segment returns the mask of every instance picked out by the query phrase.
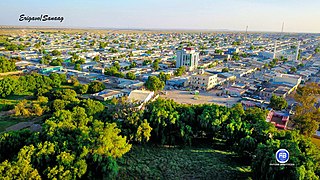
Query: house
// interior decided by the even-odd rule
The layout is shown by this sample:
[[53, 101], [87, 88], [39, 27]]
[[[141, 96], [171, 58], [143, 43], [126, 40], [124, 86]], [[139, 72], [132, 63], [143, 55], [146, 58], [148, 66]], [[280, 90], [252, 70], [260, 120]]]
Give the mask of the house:
[[271, 123], [274, 124], [276, 128], [283, 129], [287, 129], [287, 127], [289, 119], [289, 115], [290, 114], [281, 112], [270, 110], [267, 116], [267, 117], [266, 121]]
[[199, 89], [208, 90], [214, 88], [217, 84], [218, 86], [218, 78], [217, 74], [203, 73], [199, 73], [201, 74], [192, 75], [190, 81], [190, 86], [194, 88]]
[[114, 98], [119, 98], [124, 96], [128, 94], [127, 93], [123, 91], [112, 90], [106, 89], [102, 91], [91, 95], [94, 98], [101, 101], [105, 101], [110, 100]]
[[56, 71], [60, 71], [64, 68], [61, 66], [51, 66], [47, 67], [44, 67], [39, 70], [39, 72], [43, 74], [50, 73]]

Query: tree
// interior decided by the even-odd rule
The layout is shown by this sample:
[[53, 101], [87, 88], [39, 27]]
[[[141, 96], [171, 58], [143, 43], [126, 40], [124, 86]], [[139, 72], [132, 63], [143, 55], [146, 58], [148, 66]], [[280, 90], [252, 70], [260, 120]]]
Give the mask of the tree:
[[[294, 131], [280, 131], [274, 135], [273, 139], [268, 141], [264, 144], [259, 144], [259, 145], [255, 153], [255, 157], [252, 163], [252, 168], [253, 174], [255, 179], [313, 179], [318, 179], [319, 177], [320, 168], [319, 163], [320, 157], [317, 149], [308, 138], [300, 135]], [[276, 151], [280, 149], [285, 149], [289, 151], [290, 156], [288, 163], [290, 164], [294, 164], [294, 166], [272, 166], [269, 164], [277, 164], [275, 156]]]
[[135, 68], [137, 66], [136, 62], [133, 61], [130, 65], [130, 68]]
[[8, 159], [0, 164], [0, 178], [3, 179], [25, 179], [40, 180], [41, 178], [37, 170], [33, 168], [31, 164], [32, 158], [32, 156], [34, 152], [34, 146], [30, 145], [32, 146], [26, 146], [20, 150], [20, 151], [17, 157], [17, 161], [9, 162], [8, 163]]
[[299, 130], [301, 134], [307, 135], [308, 136], [312, 136], [319, 127], [320, 119], [319, 121], [320, 113], [320, 109], [315, 106], [317, 102], [316, 96], [317, 97], [320, 93], [320, 89], [317, 83], [311, 83], [304, 86], [299, 86], [295, 95], [294, 98], [298, 104], [296, 107], [294, 116], [293, 121], [295, 125], [295, 128]]
[[57, 99], [53, 101], [52, 106], [53, 111], [56, 112], [60, 110], [66, 109], [65, 108], [68, 102], [64, 101], [66, 100]]
[[58, 50], [54, 50], [51, 52], [52, 56], [57, 56], [61, 55], [61, 52]]
[[77, 63], [76, 63], [74, 67], [75, 70], [81, 71], [81, 65]]
[[183, 75], [186, 71], [186, 67], [184, 66], [182, 66], [178, 68], [174, 73], [175, 76], [179, 76]]
[[135, 80], [136, 79], [136, 75], [134, 73], [130, 72], [129, 71], [126, 75], [126, 79]]
[[86, 112], [86, 114], [90, 116], [94, 116], [94, 115], [103, 111], [105, 107], [101, 102], [90, 99], [86, 99], [88, 100], [84, 100], [81, 102], [81, 106], [85, 108]]
[[227, 68], [223, 68], [221, 72], [229, 72], [229, 69]]
[[291, 74], [292, 73], [298, 72], [297, 71], [296, 67], [291, 67], [290, 70]]
[[88, 89], [89, 86], [86, 84], [78, 84], [80, 85], [76, 86], [76, 92], [79, 94], [83, 94], [87, 93]]
[[52, 81], [52, 86], [56, 88], [61, 86], [61, 82], [62, 84], [61, 79], [59, 75], [60, 74], [55, 73], [51, 73], [49, 76]]
[[158, 77], [154, 76], [149, 76], [147, 81], [146, 81], [145, 85], [148, 90], [155, 91], [161, 90], [163, 89], [165, 85], [163, 81], [161, 81]]
[[170, 79], [170, 74], [162, 72], [160, 72], [159, 75], [159, 79], [164, 82], [165, 82]]
[[53, 60], [49, 63], [51, 66], [62, 66], [63, 60], [64, 59], [58, 58]]
[[285, 99], [285, 98], [272, 94], [272, 96], [270, 100], [270, 104], [269, 106], [275, 110], [282, 110], [288, 107], [288, 104], [286, 100]]
[[104, 84], [101, 82], [96, 81], [89, 83], [88, 92], [89, 94], [90, 92], [90, 94], [99, 92], [105, 89], [106, 88]]
[[93, 60], [94, 61], [99, 62], [100, 60], [100, 55], [99, 57], [98, 55], [94, 57]]
[[2, 73], [14, 71], [16, 70], [15, 61], [13, 60], [9, 60], [3, 56], [0, 56], [0, 73]]
[[153, 67], [155, 71], [159, 70], [160, 66], [159, 65], [159, 59], [157, 59], [153, 62], [152, 67]]

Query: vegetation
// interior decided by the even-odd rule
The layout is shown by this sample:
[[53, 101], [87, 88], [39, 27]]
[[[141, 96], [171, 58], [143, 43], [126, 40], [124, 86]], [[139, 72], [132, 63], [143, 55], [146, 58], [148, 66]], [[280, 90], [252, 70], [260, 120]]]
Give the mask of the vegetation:
[[164, 88], [165, 84], [164, 82], [160, 80], [157, 76], [149, 76], [147, 81], [146, 81], [145, 85], [148, 90], [155, 91], [162, 90]]
[[229, 68], [223, 68], [221, 72], [229, 72]]
[[119, 179], [219, 179], [246, 179], [250, 174], [250, 168], [242, 163], [240, 161], [236, 154], [231, 152], [220, 150], [216, 150], [209, 147], [172, 148], [145, 146], [133, 146], [130, 152], [124, 155], [123, 158], [118, 160], [119, 168], [119, 173], [117, 177]]
[[2, 56], [0, 56], [0, 73], [2, 73], [14, 71], [16, 70], [15, 61], [11, 60], [9, 60], [6, 58]]
[[170, 79], [170, 74], [164, 73], [165, 72], [160, 72], [159, 75], [159, 79], [164, 82], [165, 82]]
[[[241, 104], [237, 104], [230, 108], [214, 104], [188, 105], [179, 104], [171, 100], [157, 99], [147, 104], [144, 109], [138, 109], [136, 103], [129, 103], [125, 99], [113, 100], [106, 104], [91, 99], [79, 100], [75, 91], [84, 92], [85, 88], [77, 82], [75, 78], [71, 78], [71, 83], [76, 86], [76, 90], [59, 88], [66, 82], [66, 77], [54, 74], [48, 77], [37, 74], [32, 74], [17, 78], [7, 77], [0, 80], [0, 86], [1, 96], [4, 92], [6, 97], [23, 92], [32, 92], [37, 100], [33, 102], [19, 101], [15, 107], [17, 113], [15, 117], [27, 118], [29, 116], [37, 116], [35, 107], [41, 108], [46, 120], [41, 125], [43, 129], [39, 132], [32, 132], [25, 130], [6, 132], [0, 135], [0, 179], [111, 179], [118, 178], [123, 179], [146, 178], [172, 179], [176, 178], [189, 179], [223, 179], [227, 178], [233, 179], [246, 178], [251, 175], [256, 179], [318, 179], [320, 174], [320, 156], [316, 147], [306, 135], [312, 134], [309, 123], [314, 121], [318, 123], [318, 110], [315, 106], [315, 96], [308, 97], [313, 94], [318, 95], [320, 91], [312, 84], [298, 89], [296, 97], [299, 103], [296, 114], [298, 131], [278, 131], [272, 124], [265, 121], [267, 110], [252, 108], [244, 110]], [[281, 148], [286, 148], [290, 153], [289, 164], [294, 162], [295, 166], [271, 166], [270, 163], [275, 163], [274, 153]], [[165, 85], [157, 76], [150, 76], [146, 84], [155, 91], [162, 88], [159, 84]], [[98, 92], [105, 88], [101, 82], [93, 82], [88, 85], [88, 93]], [[199, 142], [203, 142], [203, 146], [198, 146]], [[252, 173], [248, 167], [251, 163]]]
[[159, 65], [160, 60], [158, 59], [154, 60], [154, 61], [152, 65], [152, 66], [155, 71], [159, 70], [160, 66]]
[[269, 106], [275, 110], [282, 110], [287, 108], [288, 106], [288, 104], [285, 98], [272, 94], [272, 96], [270, 100], [270, 104]]
[[320, 110], [315, 105], [317, 102], [317, 98], [320, 94], [320, 89], [318, 85], [314, 83], [310, 83], [312, 84], [307, 84], [306, 86], [300, 87], [298, 88], [294, 98], [298, 103], [295, 114], [294, 119], [293, 118], [296, 128], [303, 134], [308, 136], [312, 136], [319, 127], [320, 119], [319, 121], [320, 114]]
[[130, 72], [129, 71], [126, 75], [126, 79], [135, 80], [136, 79], [136, 75], [134, 73]]
[[92, 94], [95, 93], [99, 92], [105, 89], [106, 88], [104, 84], [101, 82], [95, 81], [90, 83], [89, 82], [88, 89], [88, 93]]
[[179, 76], [183, 75], [186, 71], [186, 67], [184, 66], [182, 66], [178, 68], [174, 73], [175, 76]]

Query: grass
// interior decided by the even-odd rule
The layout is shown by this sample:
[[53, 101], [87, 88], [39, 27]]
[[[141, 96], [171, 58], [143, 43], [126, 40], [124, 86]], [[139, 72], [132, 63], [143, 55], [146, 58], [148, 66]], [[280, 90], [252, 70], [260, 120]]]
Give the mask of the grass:
[[311, 138], [311, 140], [319, 149], [320, 147], [320, 139], [314, 138], [315, 137]]
[[194, 147], [182, 148], [154, 147], [148, 146], [133, 146], [130, 152], [124, 155], [118, 162], [120, 167], [119, 170], [118, 179], [219, 179], [250, 179], [250, 166], [242, 164], [236, 154], [232, 152], [225, 151], [209, 148], [202, 147], [198, 148]]
[[7, 128], [20, 122], [21, 121], [11, 120], [1, 120], [0, 123], [0, 132], [2, 132], [6, 130], [6, 128]]

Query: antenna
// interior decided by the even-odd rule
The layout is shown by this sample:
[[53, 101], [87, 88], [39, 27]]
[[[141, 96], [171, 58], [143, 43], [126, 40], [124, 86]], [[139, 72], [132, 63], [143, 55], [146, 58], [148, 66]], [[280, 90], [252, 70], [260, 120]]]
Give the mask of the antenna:
[[247, 24], [245, 34], [244, 41], [246, 44], [247, 34], [248, 26]]

